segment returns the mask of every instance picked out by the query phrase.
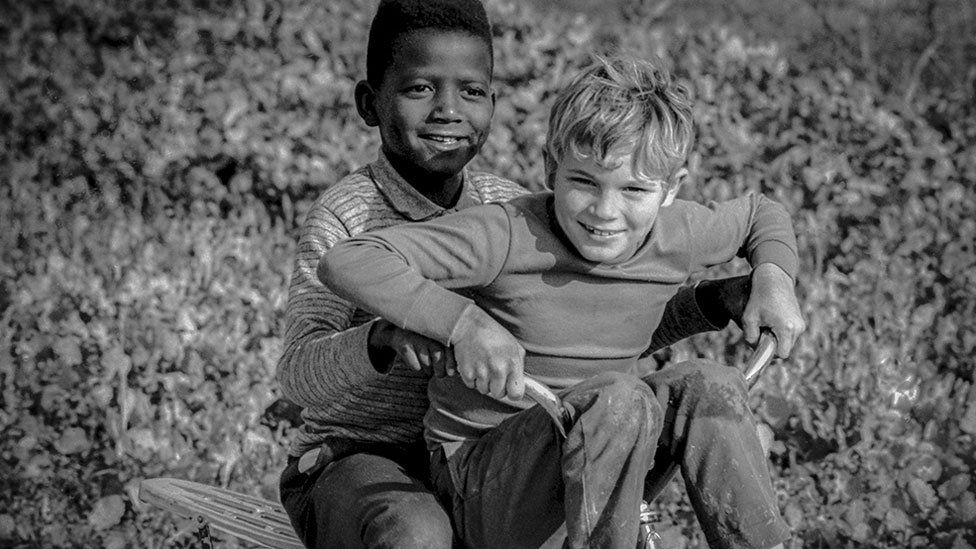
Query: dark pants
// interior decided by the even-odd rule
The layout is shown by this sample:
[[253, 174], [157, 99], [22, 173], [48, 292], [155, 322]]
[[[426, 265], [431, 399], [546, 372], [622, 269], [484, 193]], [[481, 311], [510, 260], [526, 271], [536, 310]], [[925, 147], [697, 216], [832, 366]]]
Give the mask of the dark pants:
[[690, 361], [641, 378], [625, 374], [603, 373], [576, 385], [561, 396], [574, 411], [575, 422], [564, 441], [556, 432], [550, 419], [538, 406], [514, 415], [481, 438], [463, 443], [449, 458], [440, 450], [432, 454], [432, 477], [436, 489], [451, 505], [457, 533], [469, 547], [538, 547], [566, 520], [568, 547], [633, 548], [638, 538], [638, 512], [646, 480], [660, 474], [674, 461], [680, 468], [693, 506], [711, 547], [768, 547], [785, 540], [790, 533], [779, 512], [753, 418], [746, 405], [746, 389], [740, 374], [734, 369], [704, 361]]
[[292, 459], [281, 475], [280, 492], [282, 503], [303, 543], [309, 548], [330, 549], [357, 548], [438, 548], [451, 549], [453, 535], [450, 518], [422, 479], [427, 479], [426, 451], [419, 445], [411, 451], [376, 446], [335, 460], [303, 474], [298, 471], [298, 459]]

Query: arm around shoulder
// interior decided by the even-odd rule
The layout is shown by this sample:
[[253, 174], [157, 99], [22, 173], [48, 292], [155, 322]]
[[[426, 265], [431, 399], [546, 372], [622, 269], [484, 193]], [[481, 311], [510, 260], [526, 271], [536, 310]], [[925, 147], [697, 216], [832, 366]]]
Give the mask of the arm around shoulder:
[[483, 206], [426, 222], [403, 225], [358, 236], [339, 243], [324, 255], [318, 266], [318, 278], [341, 296], [405, 329], [412, 331], [447, 345], [454, 330], [470, 300], [449, 290], [478, 287], [490, 283], [501, 270], [508, 254], [509, 224], [507, 216], [500, 206]]

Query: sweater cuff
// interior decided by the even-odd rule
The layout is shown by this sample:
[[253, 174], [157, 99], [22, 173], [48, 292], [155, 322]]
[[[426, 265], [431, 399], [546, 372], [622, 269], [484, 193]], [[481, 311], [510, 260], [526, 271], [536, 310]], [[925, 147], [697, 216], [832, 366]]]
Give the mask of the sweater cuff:
[[451, 345], [454, 331], [466, 309], [473, 304], [472, 300], [461, 296], [449, 290], [445, 290], [430, 281], [413, 302], [402, 327], [431, 338], [447, 346]]
[[374, 365], [370, 358], [368, 350], [369, 336], [372, 328], [379, 319], [375, 319], [361, 325], [346, 330], [345, 335], [344, 348], [342, 352], [342, 359], [340, 363], [349, 366], [343, 370], [359, 373], [364, 372], [368, 375], [357, 375], [353, 377], [365, 379], [375, 379], [375, 374], [386, 375], [393, 367], [392, 361], [383, 369], [383, 365]]
[[393, 369], [395, 359], [397, 358], [397, 353], [393, 350], [388, 348], [378, 349], [371, 349], [369, 343], [377, 324], [380, 319], [376, 318], [363, 325], [370, 327], [366, 331], [366, 340], [364, 344], [367, 352], [367, 360], [376, 372], [386, 375]]
[[[703, 295], [701, 286], [703, 281], [700, 281], [693, 286], [693, 292], [682, 292], [691, 296], [680, 293], [675, 297], [682, 297], [681, 310], [689, 313], [688, 321], [695, 321], [698, 332], [715, 331], [724, 329], [732, 319], [728, 312], [721, 307], [720, 299], [716, 298], [712, 305], [720, 305], [709, 308], [708, 303], [713, 297], [708, 295]], [[703, 308], [702, 300], [707, 300]]]
[[765, 241], [759, 245], [751, 255], [750, 265], [754, 268], [763, 263], [773, 263], [782, 269], [791, 279], [795, 281], [798, 270], [798, 257], [794, 248], [787, 244], [779, 241]]
[[684, 288], [673, 297], [668, 305], [676, 313], [673, 317], [677, 324], [681, 326], [681, 330], [693, 334], [722, 329], [726, 326], [716, 326], [701, 308], [698, 299], [698, 288], [699, 282], [690, 288]]
[[721, 329], [713, 325], [701, 310], [696, 298], [696, 287], [685, 287], [668, 301], [660, 323], [653, 333], [650, 345], [641, 356], [644, 357], [695, 334]]

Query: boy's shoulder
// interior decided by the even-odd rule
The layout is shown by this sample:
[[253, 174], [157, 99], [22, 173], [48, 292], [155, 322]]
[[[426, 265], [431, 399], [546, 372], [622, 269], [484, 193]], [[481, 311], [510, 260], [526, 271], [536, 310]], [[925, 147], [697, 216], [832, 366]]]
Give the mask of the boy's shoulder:
[[371, 177], [369, 165], [366, 164], [349, 173], [338, 181], [331, 184], [319, 194], [316, 200], [316, 204], [331, 205], [342, 203], [346, 199], [356, 200], [365, 197], [380, 196], [380, 191]]
[[468, 170], [466, 174], [469, 184], [479, 195], [484, 203], [506, 202], [512, 199], [529, 194], [529, 190], [522, 186], [506, 178], [487, 172]]
[[532, 227], [549, 227], [550, 219], [553, 214], [551, 208], [553, 194], [549, 190], [522, 194], [502, 204], [509, 217], [519, 226]]
[[[375, 181], [377, 177], [383, 178], [386, 167], [379, 161], [361, 166], [321, 192], [312, 205], [306, 218], [309, 223], [321, 224], [330, 220], [333, 225], [337, 221], [348, 229], [351, 234], [382, 227], [405, 220], [390, 200], [397, 201], [386, 194], [396, 191], [395, 186], [402, 184], [397, 178], [387, 177], [384, 181], [385, 189]], [[527, 189], [508, 179], [491, 173], [467, 170], [468, 187], [477, 195], [477, 201], [485, 204], [506, 202], [529, 193]]]
[[308, 212], [307, 220], [337, 218], [344, 226], [357, 220], [363, 220], [374, 216], [378, 213], [390, 210], [380, 190], [375, 183], [370, 173], [369, 165], [364, 165], [327, 187], [316, 198]]

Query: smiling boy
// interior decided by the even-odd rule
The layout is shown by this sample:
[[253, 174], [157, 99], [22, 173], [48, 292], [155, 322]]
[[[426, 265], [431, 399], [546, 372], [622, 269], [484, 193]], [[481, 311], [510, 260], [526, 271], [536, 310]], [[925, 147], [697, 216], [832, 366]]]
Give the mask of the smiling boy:
[[[757, 194], [705, 206], [675, 198], [686, 173], [683, 165], [692, 142], [691, 105], [685, 90], [655, 65], [628, 57], [597, 61], [559, 94], [552, 111], [546, 145], [549, 192], [515, 199], [507, 204], [478, 207], [432, 221], [356, 237], [335, 246], [320, 262], [318, 276], [339, 294], [399, 325], [453, 348], [459, 375], [431, 379], [425, 427], [435, 486], [450, 506], [455, 526], [465, 545], [476, 547], [537, 547], [565, 518], [571, 547], [627, 547], [637, 539], [637, 510], [646, 477], [676, 459], [708, 542], [715, 547], [773, 547], [788, 537], [788, 526], [781, 520], [740, 374], [733, 369], [697, 359], [639, 378], [635, 361], [648, 347], [668, 301], [691, 274], [743, 254], [762, 275], [785, 280], [780, 288], [791, 288], [797, 265], [795, 238], [789, 216], [781, 206]], [[521, 400], [525, 372], [557, 391], [574, 411], [574, 423], [563, 441], [543, 411]], [[788, 320], [774, 329], [779, 340], [791, 345], [804, 326], [791, 289], [774, 297]]]
[[423, 414], [427, 407], [426, 385], [432, 371], [442, 373], [452, 366], [452, 356], [441, 344], [394, 327], [335, 295], [314, 276], [320, 256], [338, 241], [366, 231], [427, 219], [475, 205], [506, 200], [526, 193], [522, 187], [499, 177], [464, 169], [486, 140], [495, 102], [491, 93], [492, 49], [490, 28], [484, 8], [477, 0], [383, 0], [371, 24], [367, 49], [366, 78], [355, 86], [356, 107], [365, 124], [378, 129], [382, 145], [378, 158], [330, 187], [316, 200], [303, 224], [285, 318], [285, 347], [276, 372], [284, 395], [303, 408], [304, 424], [291, 446], [289, 463], [281, 476], [281, 499], [299, 536], [308, 547], [339, 548], [351, 547], [450, 548], [454, 538], [449, 518], [427, 485], [427, 456], [421, 438]]

